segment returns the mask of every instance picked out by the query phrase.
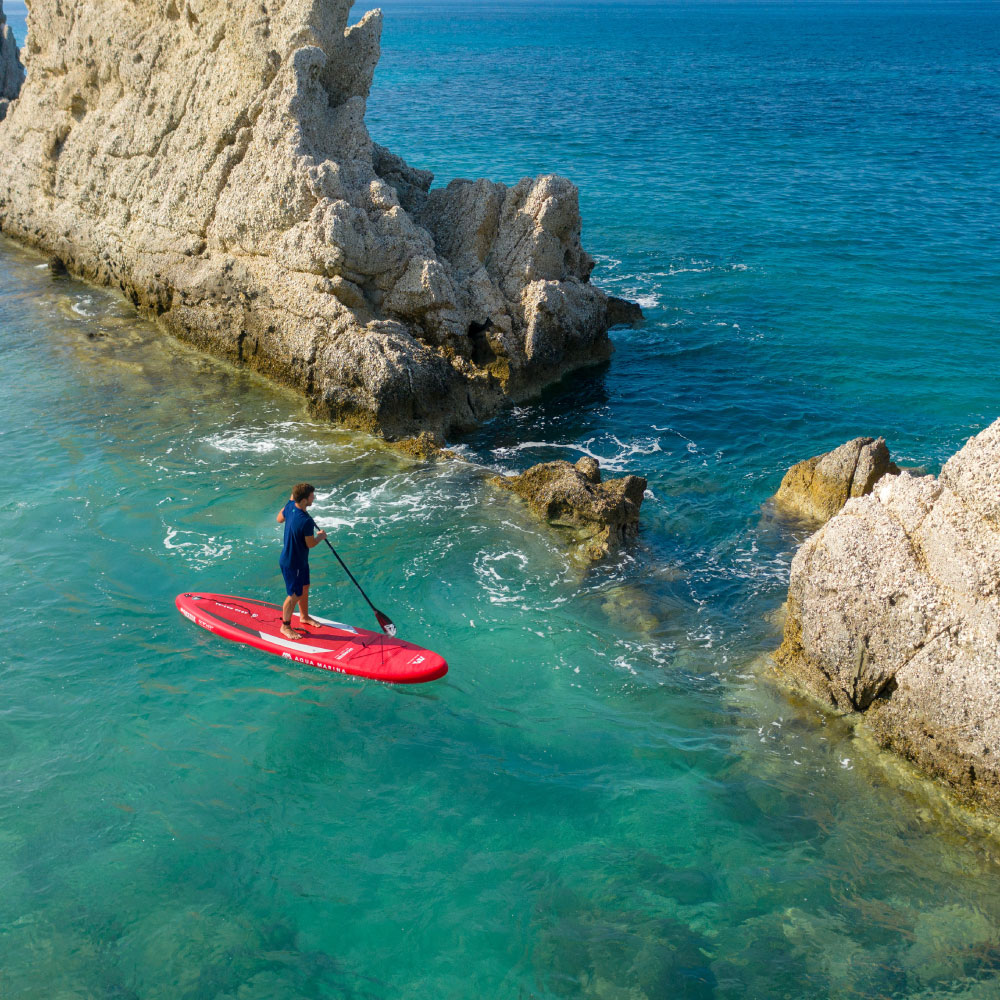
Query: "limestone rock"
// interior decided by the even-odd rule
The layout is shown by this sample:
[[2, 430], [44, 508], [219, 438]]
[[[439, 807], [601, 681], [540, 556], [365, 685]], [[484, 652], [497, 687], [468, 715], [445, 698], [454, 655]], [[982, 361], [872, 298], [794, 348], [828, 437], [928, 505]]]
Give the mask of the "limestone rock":
[[841, 510], [848, 499], [869, 494], [878, 480], [887, 473], [898, 474], [899, 470], [891, 461], [888, 449], [883, 438], [859, 437], [840, 446], [833, 451], [812, 457], [791, 467], [784, 477], [773, 499], [779, 509], [804, 519], [824, 522]]
[[783, 645], [775, 655], [779, 675], [843, 712], [861, 712], [882, 744], [903, 754], [929, 774], [944, 779], [965, 800], [1000, 810], [1000, 522], [997, 518], [1000, 477], [1000, 425], [1000, 420], [969, 441], [945, 466], [940, 477], [915, 477], [906, 472], [881, 480], [871, 495], [850, 499], [842, 511], [805, 542], [793, 560]]
[[5, 118], [10, 102], [17, 98], [24, 79], [24, 71], [20, 61], [19, 54], [12, 31], [8, 25], [0, 1], [0, 122]]
[[350, 0], [273, 0], [264, 5], [228, 4], [218, 0], [31, 0], [27, 53], [29, 76], [0, 133], [0, 230], [63, 260], [71, 273], [121, 290], [140, 312], [191, 343], [300, 389], [322, 415], [393, 438], [458, 432], [494, 415], [507, 401], [527, 397], [566, 371], [610, 356], [608, 297], [589, 282], [593, 261], [581, 246], [577, 188], [556, 175], [524, 180], [514, 186], [465, 179], [431, 191], [432, 177], [371, 140], [364, 122], [367, 97], [379, 55], [382, 15], [376, 9], [349, 27]]
[[490, 480], [496, 486], [514, 492], [524, 500], [535, 514], [567, 535], [573, 543], [577, 554], [583, 561], [597, 561], [604, 558], [638, 533], [639, 514], [647, 483], [644, 478], [631, 475], [602, 483], [599, 464], [593, 458], [583, 457], [575, 465], [565, 461], [537, 464], [516, 477], [495, 477]]

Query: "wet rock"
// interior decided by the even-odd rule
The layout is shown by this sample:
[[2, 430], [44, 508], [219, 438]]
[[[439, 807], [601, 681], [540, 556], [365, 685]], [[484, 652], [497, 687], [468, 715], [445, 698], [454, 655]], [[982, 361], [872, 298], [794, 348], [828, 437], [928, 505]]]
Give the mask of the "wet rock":
[[581, 246], [578, 191], [566, 178], [548, 175], [507, 185], [465, 179], [431, 191], [432, 177], [371, 140], [363, 118], [380, 47], [382, 15], [377, 9], [348, 26], [349, 0], [274, 0], [263, 7], [210, 1], [33, 0], [29, 12], [30, 74], [0, 131], [0, 230], [59, 257], [74, 275], [119, 289], [142, 314], [195, 345], [300, 389], [322, 416], [391, 438], [466, 430], [574, 368], [609, 357], [607, 296], [589, 283], [594, 261]]
[[515, 477], [493, 477], [490, 482], [521, 497], [535, 514], [563, 533], [573, 544], [575, 553], [584, 561], [593, 562], [605, 558], [638, 533], [639, 514], [646, 487], [645, 478], [631, 475], [602, 482], [599, 464], [593, 458], [583, 457], [575, 465], [565, 461], [542, 463]]
[[1, 2], [0, 3], [0, 122], [5, 118], [11, 101], [17, 98], [24, 79], [24, 72], [20, 59], [20, 55], [12, 32], [6, 21]]
[[608, 297], [608, 326], [639, 326], [644, 320], [644, 315], [640, 306], [636, 302], [612, 296]]
[[48, 270], [53, 277], [59, 277], [67, 275], [67, 269], [65, 264], [61, 258], [55, 255], [50, 255], [47, 261]]
[[793, 560], [783, 643], [775, 656], [779, 676], [843, 712], [860, 712], [881, 744], [907, 757], [927, 774], [943, 780], [965, 801], [1000, 811], [1000, 679], [997, 656], [1000, 640], [1000, 429], [998, 421], [969, 441], [944, 467], [939, 478], [902, 474], [881, 480], [871, 495], [849, 499], [843, 510], [804, 543]]
[[443, 439], [429, 432], [422, 432], [421, 434], [392, 442], [393, 448], [405, 454], [422, 461], [435, 461], [439, 459], [454, 457], [454, 452], [445, 449]]
[[809, 520], [824, 522], [841, 510], [848, 499], [869, 494], [878, 480], [885, 474], [898, 474], [899, 470], [891, 461], [888, 449], [883, 438], [859, 437], [840, 446], [833, 451], [812, 457], [791, 467], [784, 477], [773, 499], [776, 506], [784, 512]]

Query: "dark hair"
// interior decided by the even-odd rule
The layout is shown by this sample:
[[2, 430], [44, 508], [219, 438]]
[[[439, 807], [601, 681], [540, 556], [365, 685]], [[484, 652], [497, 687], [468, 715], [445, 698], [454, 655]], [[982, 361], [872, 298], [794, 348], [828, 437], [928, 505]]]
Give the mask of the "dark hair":
[[291, 495], [293, 502], [297, 503], [307, 498], [314, 493], [314, 486], [304, 482], [296, 484], [293, 488]]

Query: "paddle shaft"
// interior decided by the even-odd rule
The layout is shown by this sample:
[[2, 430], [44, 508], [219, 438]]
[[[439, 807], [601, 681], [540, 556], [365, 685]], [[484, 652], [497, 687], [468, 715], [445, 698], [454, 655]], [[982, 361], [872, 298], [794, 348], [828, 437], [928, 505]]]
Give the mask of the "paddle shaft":
[[[348, 576], [357, 588], [375, 614], [384, 631], [388, 631], [386, 628], [386, 623], [393, 628], [395, 628], [387, 616], [376, 608], [342, 559], [327, 538], [324, 540]], [[381, 620], [385, 618], [385, 623]]]

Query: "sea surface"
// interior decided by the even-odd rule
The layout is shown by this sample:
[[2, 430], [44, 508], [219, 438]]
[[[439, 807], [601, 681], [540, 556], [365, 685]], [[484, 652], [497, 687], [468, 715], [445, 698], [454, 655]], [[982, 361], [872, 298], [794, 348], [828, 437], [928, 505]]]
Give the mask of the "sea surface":
[[[48, 273], [42, 260], [0, 239], [0, 761], [0, 997], [231, 1000], [311, 998], [592, 998], [600, 1000], [887, 998], [988, 1000], [1000, 995], [1000, 839], [853, 729], [769, 683], [766, 654], [777, 646], [789, 564], [804, 531], [766, 506], [787, 466], [860, 434], [885, 435], [897, 462], [931, 470], [1000, 413], [1000, 5], [988, 3], [549, 3], [384, 0], [383, 54], [368, 107], [372, 136], [436, 176], [504, 179], [557, 170], [576, 180], [597, 284], [643, 303], [645, 326], [614, 331], [614, 360], [576, 376], [454, 445], [467, 461], [424, 466], [399, 458], [370, 439], [314, 422], [295, 396], [163, 337], [110, 294]], [[174, 594], [195, 589], [280, 597], [276, 512], [298, 479], [318, 485], [317, 518], [403, 636], [435, 647], [452, 665], [446, 679], [417, 689], [333, 677], [217, 641], [176, 614]], [[583, 577], [512, 497], [495, 494], [485, 474], [583, 454], [650, 480], [640, 541], [621, 561]], [[370, 614], [327, 552], [313, 553], [313, 609], [367, 626]], [[23, 42], [23, 5], [5, 5]]]

